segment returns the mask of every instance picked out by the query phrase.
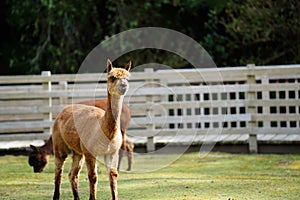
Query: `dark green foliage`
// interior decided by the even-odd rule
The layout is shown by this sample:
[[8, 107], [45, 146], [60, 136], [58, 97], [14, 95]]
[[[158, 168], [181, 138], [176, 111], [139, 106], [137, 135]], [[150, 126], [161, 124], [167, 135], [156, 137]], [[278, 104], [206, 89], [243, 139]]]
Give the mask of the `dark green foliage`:
[[300, 63], [299, 51], [300, 47], [300, 13], [297, 11], [300, 7], [300, 2], [295, 0], [282, 0], [278, 1], [268, 0], [249, 0], [245, 1], [235, 0], [230, 0], [224, 8], [220, 12], [212, 11], [209, 12], [209, 19], [206, 26], [209, 31], [203, 42], [204, 47], [213, 55], [217, 63], [223, 65], [244, 65], [247, 63], [253, 63], [261, 65]]
[[[1, 27], [0, 38], [0, 60], [1, 74], [38, 74], [44, 70], [49, 70], [53, 73], [76, 73], [87, 54], [102, 41], [120, 32], [134, 28], [151, 26], [167, 28], [183, 33], [200, 43], [210, 54], [218, 66], [226, 66], [245, 65], [250, 62], [259, 65], [299, 63], [300, 16], [299, 12], [300, 4], [298, 0], [282, 0], [278, 1], [268, 0], [248, 1], [232, 0], [165, 0], [153, 1], [113, 0], [62, 1], [48, 0], [5, 0], [0, 2], [0, 23]], [[165, 51], [152, 49], [143, 49], [134, 51], [120, 57], [115, 63], [120, 63], [130, 59], [134, 61], [134, 66], [151, 62], [156, 62], [176, 68], [190, 67], [189, 63], [179, 56]]]

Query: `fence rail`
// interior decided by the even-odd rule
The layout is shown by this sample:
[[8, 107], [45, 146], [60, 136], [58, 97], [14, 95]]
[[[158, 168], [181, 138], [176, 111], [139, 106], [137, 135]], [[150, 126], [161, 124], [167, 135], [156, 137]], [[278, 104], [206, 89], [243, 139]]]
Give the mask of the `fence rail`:
[[[130, 89], [124, 100], [131, 108], [132, 118], [128, 134], [134, 142], [146, 143], [149, 151], [153, 150], [157, 142], [187, 143], [220, 142], [249, 142], [249, 152], [258, 152], [257, 141], [276, 142], [300, 141], [300, 65], [293, 65], [258, 67], [249, 64], [245, 67], [173, 70], [159, 70], [147, 69], [143, 72], [132, 72], [130, 83]], [[0, 76], [0, 141], [47, 139], [51, 133], [51, 127], [56, 116], [64, 105], [90, 99], [106, 98], [106, 74], [85, 74], [53, 75], [49, 72], [42, 72], [42, 75], [26, 76]]]

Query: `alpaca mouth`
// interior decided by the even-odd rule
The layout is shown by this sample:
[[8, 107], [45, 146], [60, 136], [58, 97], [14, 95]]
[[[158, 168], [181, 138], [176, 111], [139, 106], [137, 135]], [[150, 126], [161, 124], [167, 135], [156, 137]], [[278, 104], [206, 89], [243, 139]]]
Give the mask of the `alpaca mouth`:
[[119, 93], [123, 95], [127, 92], [128, 88], [128, 86], [126, 85], [119, 87]]
[[35, 167], [34, 168], [34, 173], [41, 173], [43, 170], [43, 168]]

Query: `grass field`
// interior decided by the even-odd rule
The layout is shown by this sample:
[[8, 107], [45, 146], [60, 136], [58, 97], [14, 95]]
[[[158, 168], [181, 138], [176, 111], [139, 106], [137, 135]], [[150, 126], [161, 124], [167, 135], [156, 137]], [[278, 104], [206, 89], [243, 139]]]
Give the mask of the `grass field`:
[[[133, 173], [121, 172], [119, 179], [119, 196], [121, 200], [175, 200], [205, 199], [214, 200], [236, 200], [253, 199], [257, 200], [266, 199], [295, 200], [300, 199], [300, 155], [251, 155], [216, 153], [211, 153], [203, 158], [199, 158], [199, 153], [189, 153], [184, 155], [170, 165], [156, 171], [144, 173]], [[53, 156], [49, 164], [44, 172], [40, 174], [34, 174], [32, 168], [27, 165], [27, 157], [23, 156], [2, 156], [0, 159], [0, 199], [22, 199], [26, 200], [31, 199], [52, 199], [53, 189]], [[108, 178], [103, 165], [99, 165], [99, 178], [97, 195], [98, 199], [110, 199], [110, 193], [109, 189]], [[61, 199], [65, 200], [72, 199], [72, 195], [67, 176], [70, 164], [70, 159], [68, 159], [64, 172]], [[86, 167], [84, 167], [80, 179], [80, 195], [83, 200], [88, 199], [88, 183], [86, 171]], [[134, 167], [136, 169], [144, 167], [145, 163], [145, 158], [136, 157]], [[157, 155], [153, 160], [152, 165], [155, 165], [173, 155]]]

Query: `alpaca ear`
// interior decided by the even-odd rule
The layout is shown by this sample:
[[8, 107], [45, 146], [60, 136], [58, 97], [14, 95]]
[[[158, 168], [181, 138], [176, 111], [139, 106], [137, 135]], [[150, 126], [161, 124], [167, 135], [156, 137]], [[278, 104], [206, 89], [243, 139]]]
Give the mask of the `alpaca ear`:
[[131, 67], [132, 62], [130, 60], [124, 68], [128, 71], [132, 68]]
[[39, 151], [37, 147], [33, 145], [30, 145], [30, 147], [33, 151], [34, 152], [38, 152]]
[[108, 73], [114, 68], [111, 61], [108, 59], [107, 62], [107, 73]]

